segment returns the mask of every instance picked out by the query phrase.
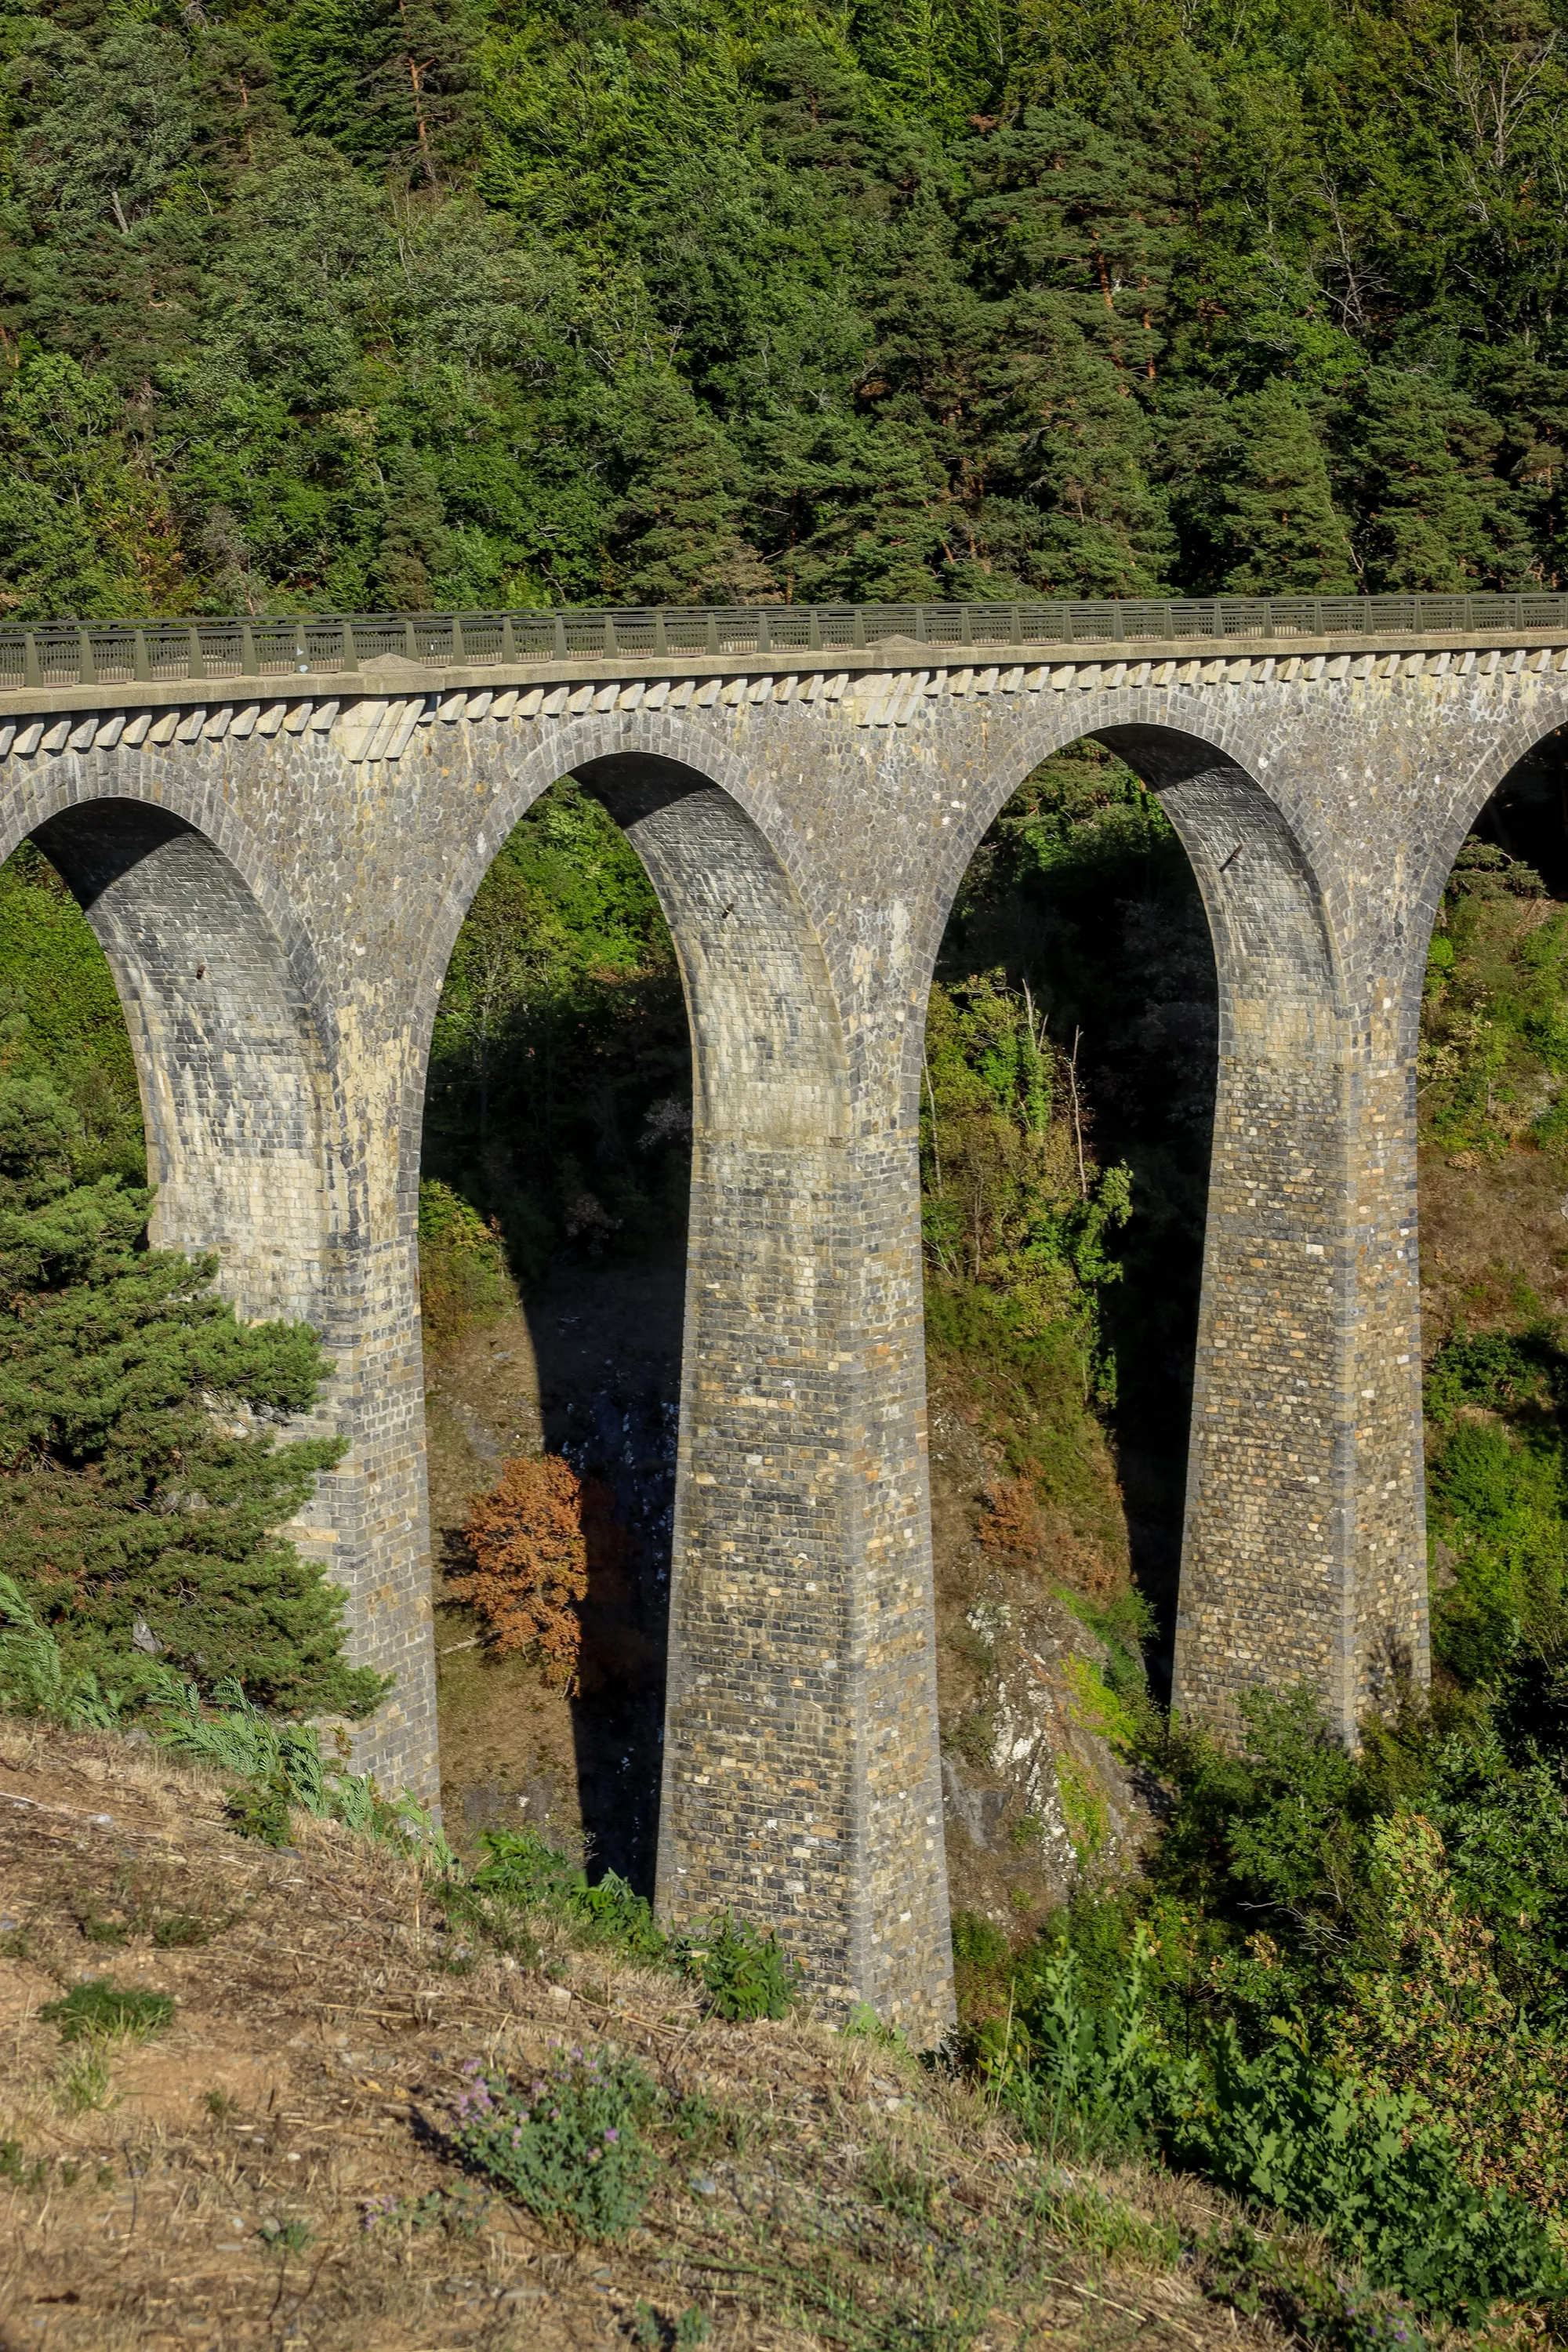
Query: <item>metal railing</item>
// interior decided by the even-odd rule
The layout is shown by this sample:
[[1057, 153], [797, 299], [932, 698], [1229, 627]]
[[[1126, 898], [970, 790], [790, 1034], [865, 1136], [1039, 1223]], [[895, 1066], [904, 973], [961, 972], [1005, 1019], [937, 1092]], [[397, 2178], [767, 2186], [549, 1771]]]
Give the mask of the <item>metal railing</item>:
[[618, 657], [704, 661], [870, 651], [896, 637], [954, 656], [975, 652], [1245, 639], [1399, 638], [1468, 633], [1568, 632], [1568, 594], [1508, 594], [907, 604], [529, 610], [437, 614], [375, 614], [83, 623], [0, 628], [0, 690], [274, 679], [349, 672], [393, 656], [437, 670]]

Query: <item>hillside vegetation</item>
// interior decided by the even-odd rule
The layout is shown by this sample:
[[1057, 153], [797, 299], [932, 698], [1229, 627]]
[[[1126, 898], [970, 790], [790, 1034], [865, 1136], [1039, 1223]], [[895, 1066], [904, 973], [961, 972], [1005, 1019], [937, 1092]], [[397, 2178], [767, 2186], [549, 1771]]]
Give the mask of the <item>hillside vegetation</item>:
[[1242, 12], [1215, 0], [5, 0], [0, 20], [0, 584], [14, 616], [543, 603], [1482, 588], [1560, 581], [1568, 373], [1560, 255], [1568, 68], [1552, 0], [1269, 0]]
[[[234, 1835], [233, 1754], [198, 1759], [0, 1717], [0, 2013], [8, 2060], [0, 2086], [0, 2343], [88, 2352], [184, 2345], [308, 2345], [323, 2352], [783, 2352], [1138, 2347], [1264, 2352], [1281, 2338], [1258, 2311], [1289, 2312], [1319, 2250], [1311, 2233], [1249, 2231], [1229, 2200], [1141, 2164], [1058, 2163], [983, 2088], [928, 2069], [868, 2029], [838, 2034], [772, 1997], [764, 1949], [718, 1942], [661, 1953], [635, 1903], [588, 1904], [570, 1871], [520, 1839], [498, 1839], [478, 1871], [359, 1834], [300, 1807], [274, 1843]], [[489, 2127], [502, 2102], [528, 2120]]]

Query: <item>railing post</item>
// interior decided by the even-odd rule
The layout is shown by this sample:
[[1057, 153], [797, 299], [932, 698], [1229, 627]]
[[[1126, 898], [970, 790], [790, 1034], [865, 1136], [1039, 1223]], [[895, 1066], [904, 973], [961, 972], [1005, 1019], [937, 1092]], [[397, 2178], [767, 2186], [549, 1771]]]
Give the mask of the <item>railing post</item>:
[[503, 660], [509, 664], [515, 664], [518, 657], [515, 631], [512, 615], [509, 613], [503, 614], [501, 627]]
[[297, 623], [295, 628], [294, 657], [296, 672], [307, 675], [310, 667], [308, 645], [303, 625]]
[[612, 614], [606, 609], [603, 615], [603, 651], [605, 657], [617, 657], [619, 653], [618, 640]]
[[199, 628], [195, 625], [190, 625], [188, 632], [187, 677], [191, 679], [204, 679], [206, 675], [205, 660], [201, 643]]
[[654, 653], [657, 658], [668, 656], [668, 647], [664, 608], [656, 608], [654, 619]]
[[138, 682], [150, 682], [153, 675], [148, 652], [145, 631], [139, 625], [133, 631], [133, 681]]
[[568, 657], [569, 648], [564, 617], [561, 611], [556, 612], [553, 624], [553, 655], [556, 659], [563, 661]]
[[25, 635], [25, 683], [29, 686], [42, 686], [44, 682], [35, 634], [29, 630]]
[[972, 646], [973, 643], [973, 625], [970, 606], [965, 603], [960, 606], [961, 619], [961, 633], [958, 642], [966, 646]]
[[357, 671], [359, 666], [353, 622], [345, 618], [342, 627], [342, 640], [340, 653], [340, 668], [346, 672]]
[[79, 682], [83, 685], [99, 683], [98, 675], [90, 632], [83, 626], [79, 632]]
[[259, 675], [255, 648], [255, 634], [250, 620], [242, 621], [240, 628], [241, 648], [241, 674], [247, 677], [252, 677]]
[[759, 654], [767, 654], [772, 650], [770, 620], [767, 608], [760, 606], [757, 610], [757, 650]]
[[[1010, 617], [1009, 642], [1015, 646], [1021, 646], [1024, 642], [1022, 625], [1021, 606], [1016, 602], [1009, 606]], [[1114, 626], [1116, 637], [1120, 638], [1121, 633], [1121, 607], [1118, 604], [1114, 609], [1115, 614]]]
[[1112, 599], [1112, 642], [1123, 642], [1124, 633], [1123, 609], [1120, 599]]
[[405, 655], [410, 660], [416, 660], [420, 658], [417, 637], [414, 620], [410, 617], [406, 617], [405, 623]]
[[820, 650], [822, 646], [822, 638], [819, 610], [814, 604], [808, 611], [808, 635], [807, 650]]
[[454, 667], [464, 665], [467, 657], [467, 653], [460, 615], [454, 614], [451, 617], [451, 662]]
[[718, 656], [721, 650], [720, 641], [717, 613], [710, 609], [707, 614], [706, 633], [706, 649], [711, 655]]

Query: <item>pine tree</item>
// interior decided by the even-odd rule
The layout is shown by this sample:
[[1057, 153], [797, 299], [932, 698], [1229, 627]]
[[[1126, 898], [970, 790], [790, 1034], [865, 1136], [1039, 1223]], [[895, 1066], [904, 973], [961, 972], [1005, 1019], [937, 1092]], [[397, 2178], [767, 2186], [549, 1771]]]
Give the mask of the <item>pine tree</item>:
[[1494, 464], [1502, 430], [1473, 400], [1421, 373], [1378, 367], [1369, 372], [1365, 394], [1354, 425], [1348, 463], [1364, 520], [1360, 535], [1369, 585], [1375, 591], [1465, 592], [1513, 586], [1528, 577], [1531, 557], [1517, 490], [1499, 479]]
[[739, 604], [774, 600], [777, 587], [760, 554], [745, 539], [739, 490], [740, 458], [721, 429], [699, 409], [687, 388], [675, 378], [651, 377], [632, 383], [614, 405], [614, 446], [624, 470], [625, 488], [617, 517], [613, 593], [626, 601], [652, 604], [712, 603]]
[[1218, 505], [1226, 566], [1225, 592], [1247, 596], [1355, 593], [1358, 584], [1347, 526], [1333, 504], [1325, 450], [1305, 405], [1290, 384], [1276, 380], [1231, 403]]
[[374, 582], [379, 599], [388, 611], [428, 612], [435, 605], [434, 578], [448, 568], [450, 541], [438, 488], [416, 451], [404, 443], [388, 449], [381, 461], [387, 504]]
[[72, 1105], [44, 1076], [2, 1076], [0, 1085], [0, 1568], [56, 1638], [69, 1667], [91, 1671], [110, 1696], [131, 1702], [174, 1673], [206, 1693], [224, 1676], [237, 1676], [258, 1705], [289, 1711], [369, 1714], [384, 1688], [380, 1676], [342, 1662], [342, 1595], [275, 1529], [306, 1502], [317, 1474], [342, 1457], [340, 1439], [278, 1440], [277, 1423], [310, 1406], [327, 1367], [306, 1325], [243, 1326], [212, 1287], [217, 1263], [145, 1247], [150, 1193], [113, 1176], [80, 1181], [90, 1150]]

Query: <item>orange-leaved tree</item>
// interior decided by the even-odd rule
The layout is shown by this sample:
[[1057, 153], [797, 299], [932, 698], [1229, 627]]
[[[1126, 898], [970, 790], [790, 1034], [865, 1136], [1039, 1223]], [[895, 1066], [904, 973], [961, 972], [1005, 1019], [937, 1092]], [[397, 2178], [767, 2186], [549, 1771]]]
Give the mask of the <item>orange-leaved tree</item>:
[[573, 1692], [579, 1686], [583, 1638], [582, 1604], [588, 1595], [590, 1565], [620, 1567], [627, 1538], [613, 1518], [613, 1497], [601, 1480], [580, 1477], [562, 1455], [509, 1459], [495, 1487], [476, 1499], [461, 1532], [474, 1568], [451, 1577], [453, 1595], [472, 1603], [489, 1625], [498, 1652], [526, 1651], [537, 1657], [546, 1686]]

